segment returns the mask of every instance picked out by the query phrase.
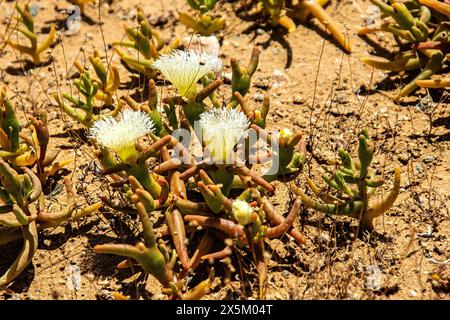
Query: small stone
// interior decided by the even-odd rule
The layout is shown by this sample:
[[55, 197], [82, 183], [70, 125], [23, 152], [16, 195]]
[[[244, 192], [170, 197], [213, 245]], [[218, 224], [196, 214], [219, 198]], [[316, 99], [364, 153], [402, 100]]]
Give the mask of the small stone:
[[256, 33], [259, 35], [263, 35], [265, 32], [263, 29], [259, 28], [256, 30]]
[[76, 265], [70, 265], [68, 269], [69, 273], [68, 278], [66, 284], [69, 290], [74, 291], [79, 291], [81, 287], [81, 274], [80, 267]]
[[259, 93], [257, 93], [254, 95], [254, 99], [257, 101], [262, 102], [264, 99], [264, 95]]
[[136, 10], [132, 10], [128, 13], [127, 18], [131, 20], [132, 20], [136, 17], [137, 13], [137, 12]]
[[226, 83], [230, 84], [231, 82], [232, 76], [232, 72], [224, 72], [226, 71], [222, 72], [222, 77], [225, 83]]
[[430, 155], [430, 156], [425, 157], [423, 160], [424, 163], [432, 163], [435, 159], [435, 157]]
[[306, 99], [299, 95], [295, 95], [293, 98], [293, 103], [296, 104], [304, 104], [306, 101]]
[[423, 167], [419, 164], [416, 165], [416, 170], [418, 173], [422, 173], [423, 171]]
[[272, 79], [273, 87], [276, 88], [284, 86], [289, 80], [287, 76], [283, 71], [279, 69], [275, 69], [272, 75]]
[[286, 113], [280, 110], [275, 110], [274, 112], [278, 117], [282, 118], [286, 116]]
[[417, 292], [414, 290], [410, 290], [409, 295], [412, 297], [416, 297], [417, 296]]

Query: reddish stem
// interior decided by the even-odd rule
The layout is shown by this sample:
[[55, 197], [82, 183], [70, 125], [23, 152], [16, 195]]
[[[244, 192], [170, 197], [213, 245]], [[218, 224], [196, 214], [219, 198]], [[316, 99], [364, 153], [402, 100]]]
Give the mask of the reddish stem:
[[186, 244], [186, 234], [183, 219], [181, 213], [176, 209], [171, 211], [167, 211], [165, 215], [168, 226], [173, 239], [174, 245], [179, 257], [180, 261], [182, 265], [186, 270], [190, 268], [189, 259]]
[[302, 198], [298, 197], [295, 201], [293, 206], [288, 215], [285, 219], [283, 219], [281, 223], [274, 227], [268, 228], [265, 234], [267, 238], [273, 238], [278, 237], [287, 232], [292, 225], [295, 219], [298, 215], [301, 204], [301, 199]]
[[240, 237], [243, 233], [243, 227], [229, 220], [224, 219], [215, 217], [210, 217], [195, 215], [184, 215], [184, 220], [188, 222], [195, 222], [204, 227], [208, 227], [221, 230], [234, 237]]

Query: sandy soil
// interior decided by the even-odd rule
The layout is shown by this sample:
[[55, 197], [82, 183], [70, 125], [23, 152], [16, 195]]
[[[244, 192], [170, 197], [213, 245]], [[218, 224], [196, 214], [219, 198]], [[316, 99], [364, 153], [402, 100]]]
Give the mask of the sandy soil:
[[[397, 105], [392, 99], [396, 90], [406, 80], [366, 67], [357, 57], [373, 51], [372, 47], [356, 35], [369, 2], [361, 0], [333, 1], [327, 9], [334, 18], [347, 26], [355, 52], [348, 56], [334, 44], [314, 19], [288, 35], [281, 29], [272, 29], [238, 18], [235, 12], [239, 6], [236, 1], [218, 4], [218, 11], [227, 18], [226, 29], [218, 36], [222, 39], [221, 58], [228, 73], [230, 56], [245, 62], [249, 59], [252, 47], [257, 44], [263, 51], [250, 94], [251, 102], [257, 104], [263, 93], [271, 96], [271, 110], [267, 125], [272, 128], [285, 127], [302, 131], [314, 156], [310, 157], [304, 173], [318, 182], [322, 172], [320, 165], [335, 158], [337, 146], [345, 142], [356, 147], [357, 134], [361, 128], [368, 128], [377, 147], [376, 168], [392, 184], [393, 168], [400, 167], [402, 171], [402, 189], [396, 204], [385, 216], [376, 220], [376, 233], [355, 240], [356, 221], [344, 218], [331, 218], [305, 209], [298, 225], [307, 237], [307, 243], [301, 246], [286, 236], [269, 242], [269, 269], [267, 298], [276, 299], [448, 299], [450, 290], [450, 242], [449, 197], [450, 179], [450, 111], [447, 98], [442, 101], [443, 91], [432, 92], [433, 103], [429, 107], [424, 89]], [[51, 49], [52, 64], [24, 72], [18, 53], [7, 47], [0, 57], [0, 78], [8, 87], [9, 93], [16, 92], [14, 100], [19, 107], [22, 119], [33, 111], [44, 110], [48, 114], [52, 145], [65, 149], [58, 159], [74, 159], [73, 163], [61, 174], [69, 175], [76, 185], [80, 204], [93, 202], [108, 188], [99, 174], [92, 147], [82, 139], [83, 133], [75, 122], [63, 115], [48, 94], [60, 87], [63, 92], [69, 92], [70, 76], [74, 74], [73, 61], [78, 58], [82, 61], [95, 49], [111, 58], [113, 52], [108, 45], [124, 36], [122, 25], [134, 23], [135, 5], [141, 6], [154, 24], [168, 38], [189, 36], [190, 32], [177, 21], [177, 10], [187, 10], [187, 5], [183, 0], [163, 1], [112, 0], [88, 5], [78, 33], [60, 36], [60, 42]], [[118, 241], [133, 241], [125, 237], [137, 223], [133, 218], [105, 210], [96, 216], [43, 233], [33, 262], [14, 283], [0, 293], [0, 299], [110, 299], [112, 292], [117, 291], [132, 298], [164, 299], [160, 286], [150, 277], [147, 282], [138, 270], [115, 270], [120, 258], [95, 254], [92, 249], [95, 244]], [[208, 299], [240, 299], [257, 298], [257, 278], [252, 267], [244, 260], [246, 270], [253, 270], [240, 275], [237, 271], [227, 284], [218, 277], [226, 274], [226, 265], [216, 262], [217, 277]], [[47, 33], [51, 22], [64, 26], [68, 14], [59, 13], [71, 4], [63, 0], [30, 1], [39, 6], [36, 26], [40, 33]], [[143, 85], [136, 76], [127, 71], [116, 56], [112, 59], [121, 71], [121, 87], [119, 95], [134, 94], [138, 97]], [[64, 207], [65, 199], [60, 175], [49, 186], [48, 202], [54, 208]], [[13, 261], [21, 246], [20, 241], [0, 247], [0, 274]], [[286, 212], [290, 192], [285, 184], [278, 183], [274, 202], [279, 212]], [[380, 270], [381, 288], [373, 290], [367, 287], [371, 270]], [[0, 0], [0, 16], [3, 21], [10, 15], [14, 2]], [[208, 265], [198, 269], [192, 281], [205, 278]], [[174, 92], [171, 86], [160, 85], [159, 90], [164, 97]], [[80, 271], [80, 288], [73, 288], [73, 276]], [[229, 86], [225, 84], [219, 91], [228, 97]], [[305, 180], [302, 174], [295, 183], [304, 187]], [[0, 24], [0, 35], [4, 35], [6, 24]], [[377, 39], [389, 47], [389, 38]]]

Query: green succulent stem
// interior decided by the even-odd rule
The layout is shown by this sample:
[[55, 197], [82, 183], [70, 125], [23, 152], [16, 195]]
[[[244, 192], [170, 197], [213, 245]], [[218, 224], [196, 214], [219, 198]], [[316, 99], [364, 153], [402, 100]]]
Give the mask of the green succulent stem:
[[134, 164], [127, 170], [127, 174], [136, 177], [136, 178], [146, 190], [150, 193], [153, 198], [159, 198], [161, 191], [161, 187], [149, 171], [147, 166], [144, 162], [143, 164]]

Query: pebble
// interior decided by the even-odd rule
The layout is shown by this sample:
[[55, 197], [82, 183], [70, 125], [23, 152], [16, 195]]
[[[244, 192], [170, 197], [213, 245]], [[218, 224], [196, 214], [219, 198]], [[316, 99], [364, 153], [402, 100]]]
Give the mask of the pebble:
[[259, 35], [263, 35], [265, 32], [263, 29], [259, 28], [256, 30], [256, 33]]
[[410, 290], [409, 295], [412, 297], [416, 297], [417, 296], [417, 292], [414, 290]]
[[428, 156], [424, 158], [423, 161], [425, 163], [430, 163], [434, 161], [435, 159], [435, 157], [433, 156]]
[[66, 284], [69, 290], [74, 291], [79, 291], [81, 287], [81, 271], [79, 266], [75, 265], [70, 265], [68, 269], [69, 273]]
[[257, 93], [254, 95], [254, 99], [257, 101], [262, 102], [264, 99], [264, 95], [259, 93]]
[[232, 72], [224, 72], [226, 71], [222, 72], [222, 77], [225, 83], [226, 83], [230, 84], [231, 82], [232, 76]]
[[416, 170], [418, 173], [422, 173], [423, 171], [423, 167], [419, 164], [416, 165]]
[[276, 88], [284, 86], [289, 80], [287, 76], [283, 71], [279, 69], [275, 69], [272, 75], [272, 79], [273, 87]]
[[293, 103], [296, 104], [302, 104], [306, 103], [306, 99], [301, 96], [297, 95], [296, 94], [293, 98]]
[[132, 20], [136, 17], [137, 13], [137, 11], [135, 10], [131, 10], [128, 14], [128, 16], [127, 14], [128, 19]]
[[286, 116], [286, 113], [280, 110], [275, 110], [274, 113], [278, 116], [282, 118]]

